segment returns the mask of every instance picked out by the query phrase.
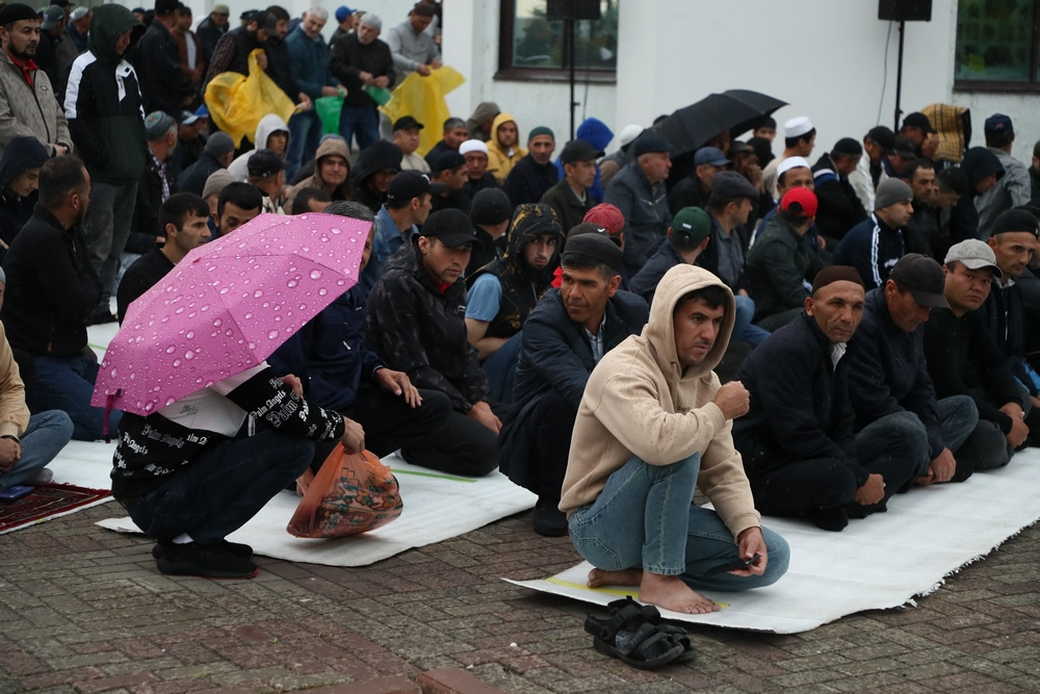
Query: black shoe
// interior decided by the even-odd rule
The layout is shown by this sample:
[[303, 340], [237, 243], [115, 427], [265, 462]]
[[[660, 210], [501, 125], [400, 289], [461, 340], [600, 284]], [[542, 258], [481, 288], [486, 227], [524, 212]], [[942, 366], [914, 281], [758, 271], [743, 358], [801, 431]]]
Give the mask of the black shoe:
[[159, 572], [168, 575], [186, 575], [215, 578], [252, 578], [257, 573], [257, 567], [249, 558], [232, 552], [224, 544], [202, 545], [193, 542], [184, 544], [159, 544], [153, 551]]
[[253, 548], [247, 544], [230, 542], [225, 539], [220, 542], [220, 546], [224, 547], [227, 551], [235, 555], [250, 558], [253, 556]]
[[825, 530], [837, 532], [843, 530], [848, 524], [849, 517], [845, 509], [841, 507], [833, 507], [829, 508], [823, 508], [810, 512], [809, 519], [818, 527]]
[[568, 534], [568, 524], [565, 514], [554, 507], [546, 506], [536, 506], [533, 515], [533, 524], [535, 532], [540, 535], [547, 537], [560, 537]]
[[116, 322], [118, 318], [106, 307], [96, 307], [87, 320], [88, 325], [93, 325]]

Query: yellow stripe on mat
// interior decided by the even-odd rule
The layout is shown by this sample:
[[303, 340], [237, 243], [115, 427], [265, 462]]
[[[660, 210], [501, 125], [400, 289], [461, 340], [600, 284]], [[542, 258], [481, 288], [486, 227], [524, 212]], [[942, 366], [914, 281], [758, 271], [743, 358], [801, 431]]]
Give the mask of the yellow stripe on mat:
[[[544, 579], [545, 582], [572, 589], [619, 596], [622, 597], [631, 596], [635, 599], [639, 600], [639, 592], [637, 589], [615, 588], [605, 587], [591, 588], [586, 585], [563, 580], [554, 576]], [[724, 608], [729, 607], [730, 603], [716, 601], [720, 608]]]

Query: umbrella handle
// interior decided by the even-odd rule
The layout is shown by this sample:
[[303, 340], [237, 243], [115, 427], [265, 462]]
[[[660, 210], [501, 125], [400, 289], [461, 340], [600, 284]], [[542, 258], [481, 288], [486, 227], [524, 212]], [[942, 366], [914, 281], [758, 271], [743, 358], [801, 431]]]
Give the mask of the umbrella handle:
[[114, 393], [107, 394], [106, 398], [106, 402], [103, 414], [102, 430], [101, 433], [106, 443], [110, 443], [111, 437], [109, 426], [109, 416], [113, 409], [114, 399], [122, 394], [122, 389], [119, 389]]

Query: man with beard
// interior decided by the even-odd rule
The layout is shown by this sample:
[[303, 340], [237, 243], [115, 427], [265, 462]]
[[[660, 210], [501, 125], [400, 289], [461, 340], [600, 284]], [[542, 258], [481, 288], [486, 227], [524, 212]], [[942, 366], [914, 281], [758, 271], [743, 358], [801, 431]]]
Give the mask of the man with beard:
[[558, 508], [575, 418], [588, 377], [602, 357], [626, 338], [641, 331], [650, 314], [646, 302], [636, 295], [619, 289], [624, 263], [623, 251], [604, 234], [588, 233], [570, 237], [562, 257], [562, 283], [560, 289], [547, 291], [524, 324], [513, 399], [521, 405], [515, 417], [508, 422], [501, 439], [501, 468], [513, 482], [539, 494], [533, 520], [535, 532], [547, 536], [559, 536], [567, 533], [567, 520]]
[[0, 154], [10, 140], [19, 136], [33, 136], [48, 149], [51, 155], [67, 154], [73, 147], [65, 116], [56, 99], [55, 91], [46, 73], [38, 68], [34, 60], [40, 39], [41, 20], [37, 12], [25, 4], [7, 4], [0, 12], [0, 37], [3, 43], [3, 50], [0, 54], [0, 111], [8, 115], [0, 126]]
[[224, 4], [214, 5], [208, 17], [201, 21], [196, 30], [196, 34], [202, 47], [203, 60], [208, 62], [212, 55], [220, 38], [229, 30], [228, 20], [230, 12], [228, 5]]
[[[548, 268], [563, 240], [563, 231], [550, 208], [543, 204], [524, 204], [517, 207], [508, 235], [507, 248], [504, 257], [494, 260], [466, 279], [469, 289], [465, 320], [469, 342], [477, 349], [492, 386], [492, 397], [497, 401], [507, 401], [512, 398], [511, 378], [507, 377], [513, 370], [520, 346], [519, 334], [529, 314], [550, 285], [551, 273]], [[495, 384], [503, 385], [496, 394]], [[504, 386], [507, 381], [510, 385], [508, 392]]]
[[[98, 293], [97, 278], [90, 265], [79, 228], [87, 211], [91, 195], [90, 175], [80, 160], [69, 155], [48, 160], [40, 169], [39, 202], [32, 217], [14, 241], [6, 256], [7, 296], [0, 314], [13, 349], [24, 353], [31, 367], [24, 370], [33, 375], [27, 385], [29, 407], [32, 412], [59, 409], [68, 413], [74, 424], [74, 439], [93, 440], [102, 437], [104, 411], [90, 405], [98, 365], [96, 357], [87, 344], [87, 320], [96, 304]], [[117, 430], [121, 412], [111, 412], [107, 423], [109, 432]]]
[[552, 154], [555, 149], [555, 138], [552, 130], [544, 126], [538, 126], [531, 130], [528, 139], [528, 154], [518, 161], [506, 179], [503, 186], [513, 205], [517, 206], [526, 203], [537, 203], [550, 188], [557, 183], [558, 173], [551, 161]]
[[317, 188], [327, 193], [333, 201], [345, 200], [351, 197], [351, 190], [348, 178], [350, 173], [349, 153], [345, 139], [336, 135], [329, 135], [322, 140], [315, 154], [314, 174], [304, 179], [289, 189], [283, 206], [291, 209], [297, 193], [306, 188]]
[[386, 367], [405, 373], [416, 388], [441, 392], [451, 403], [451, 411], [445, 418], [437, 440], [446, 442], [437, 452], [427, 451], [422, 465], [454, 474], [484, 476], [498, 465], [497, 441], [501, 423], [487, 402], [487, 379], [479, 363], [477, 352], [468, 342], [463, 314], [465, 307], [465, 284], [462, 278], [476, 236], [468, 217], [458, 210], [442, 210], [429, 216], [420, 233], [411, 240], [408, 251], [395, 254], [368, 301], [368, 345], [381, 356]]

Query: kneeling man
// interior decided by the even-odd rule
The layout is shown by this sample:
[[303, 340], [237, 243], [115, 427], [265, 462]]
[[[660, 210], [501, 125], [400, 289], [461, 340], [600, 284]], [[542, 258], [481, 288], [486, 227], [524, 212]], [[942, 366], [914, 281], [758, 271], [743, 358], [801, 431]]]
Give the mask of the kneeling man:
[[[740, 455], [733, 446], [731, 420], [748, 412], [748, 393], [739, 381], [722, 385], [712, 370], [723, 356], [733, 329], [735, 305], [732, 293], [722, 281], [705, 269], [683, 264], [668, 270], [657, 287], [648, 322], [641, 335], [629, 337], [599, 362], [588, 380], [575, 423], [560, 507], [568, 516], [570, 534], [577, 551], [597, 568], [589, 575], [589, 586], [639, 584], [641, 600], [677, 612], [702, 613], [718, 610], [718, 605], [693, 589], [739, 591], [770, 585], [787, 572], [789, 552], [785, 539], [761, 526]], [[709, 497], [715, 511], [692, 505], [696, 485]]]

